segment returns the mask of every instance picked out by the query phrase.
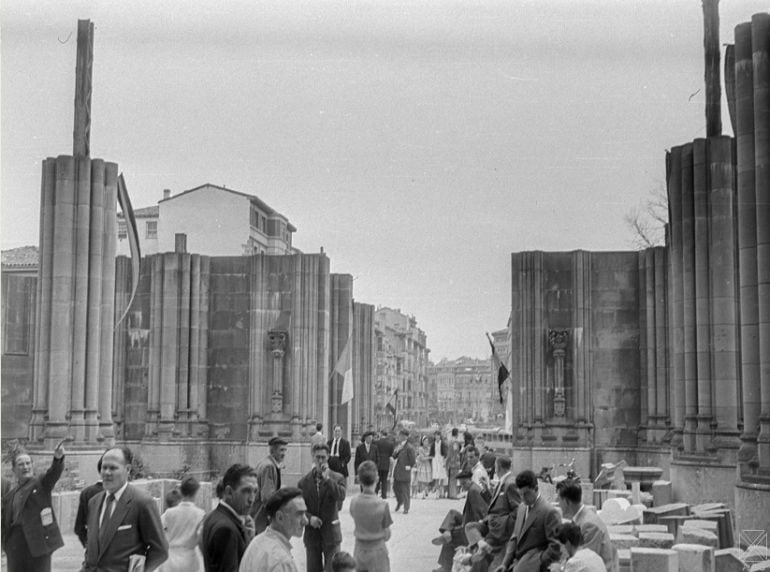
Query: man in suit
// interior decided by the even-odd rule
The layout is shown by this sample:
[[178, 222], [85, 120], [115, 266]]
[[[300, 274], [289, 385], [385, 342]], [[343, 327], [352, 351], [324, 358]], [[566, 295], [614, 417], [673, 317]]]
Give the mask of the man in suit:
[[[89, 500], [104, 490], [101, 477], [97, 482], [83, 489], [79, 496], [78, 509], [74, 526], [74, 531], [84, 548], [87, 546], [87, 526], [88, 506]], [[101, 476], [102, 457], [100, 457], [97, 463], [97, 473]]]
[[87, 540], [84, 565], [81, 572], [124, 572], [129, 569], [129, 564], [144, 559], [144, 571], [149, 572], [156, 569], [167, 559], [168, 546], [154, 498], [127, 483], [133, 459], [131, 451], [126, 446], [107, 450], [102, 459], [102, 477], [104, 490], [89, 501], [88, 509]]
[[411, 470], [414, 465], [416, 460], [416, 456], [414, 448], [409, 444], [408, 439], [409, 433], [405, 430], [399, 431], [399, 444], [395, 447], [392, 457], [396, 460], [393, 471], [393, 487], [397, 503], [394, 512], [398, 512], [402, 505], [404, 508], [404, 514], [408, 514], [410, 506], [410, 494]]
[[388, 494], [388, 479], [393, 452], [395, 448], [395, 442], [389, 435], [387, 430], [382, 430], [380, 439], [375, 443], [378, 453], [378, 459], [377, 464], [379, 477], [376, 491], [381, 493], [381, 498], [386, 499]]
[[542, 498], [538, 490], [537, 476], [530, 470], [525, 470], [518, 474], [515, 481], [523, 502], [519, 505], [513, 533], [508, 543], [502, 564], [497, 568], [497, 572], [503, 572], [510, 569], [514, 572], [546, 572], [549, 568], [550, 564], [559, 560], [561, 555], [561, 546], [556, 537], [556, 530], [560, 523], [558, 512]]
[[220, 502], [214, 510], [205, 517], [202, 527], [200, 543], [206, 572], [237, 572], [248, 543], [247, 532], [244, 526], [244, 519], [249, 513], [257, 493], [257, 478], [254, 469], [244, 464], [234, 464], [227, 469], [222, 481], [222, 494]]
[[258, 488], [258, 496], [252, 508], [251, 514], [255, 522], [255, 534], [259, 534], [265, 530], [268, 524], [265, 507], [267, 501], [275, 491], [281, 488], [281, 469], [287, 452], [288, 441], [278, 436], [269, 439], [269, 454], [257, 464], [255, 470]]
[[500, 565], [505, 554], [506, 544], [513, 531], [518, 507], [521, 503], [521, 498], [515, 482], [515, 477], [511, 471], [512, 461], [508, 455], [502, 455], [496, 458], [495, 467], [495, 472], [499, 476], [499, 480], [494, 490], [487, 515], [477, 526], [479, 531], [483, 538], [479, 543], [479, 551], [485, 555], [486, 565], [473, 566], [474, 572], [490, 569], [494, 570]]
[[304, 538], [307, 560], [307, 572], [332, 572], [332, 557], [339, 551], [342, 538], [338, 513], [338, 509], [345, 497], [346, 481], [343, 475], [330, 469], [329, 464], [329, 451], [327, 445], [317, 445], [313, 450], [314, 468], [299, 481], [298, 486], [301, 490], [307, 509], [308, 524], [305, 528]]
[[52, 508], [51, 491], [64, 471], [64, 439], [55, 448], [53, 462], [43, 477], [35, 477], [33, 465], [30, 457], [25, 451], [19, 451], [14, 454], [12, 461], [12, 468], [17, 482], [16, 486], [9, 489], [2, 498], [2, 545], [7, 557], [8, 572], [51, 572], [51, 554], [64, 544]]
[[342, 429], [340, 425], [336, 425], [333, 430], [333, 438], [329, 440], [327, 444], [329, 449], [329, 465], [333, 471], [340, 473], [347, 479], [349, 473], [348, 469], [348, 465], [351, 459], [351, 450], [350, 443], [342, 437]]
[[377, 464], [379, 459], [378, 449], [373, 443], [373, 437], [374, 433], [371, 431], [366, 431], [362, 437], [362, 442], [356, 449], [354, 464], [356, 474], [361, 463], [367, 460], [370, 460]]
[[442, 535], [433, 540], [434, 544], [442, 546], [438, 561], [441, 566], [432, 572], [450, 572], [456, 548], [468, 545], [468, 539], [465, 531], [466, 527], [483, 519], [487, 513], [488, 505], [482, 494], [482, 489], [472, 479], [472, 473], [468, 471], [459, 473], [457, 477], [462, 490], [467, 492], [462, 514], [451, 508], [438, 529]]
[[582, 488], [579, 481], [567, 479], [558, 483], [556, 488], [559, 504], [564, 518], [572, 520], [580, 529], [583, 544], [574, 545], [592, 550], [601, 557], [608, 572], [617, 572], [619, 567], [619, 559], [617, 551], [613, 545], [606, 525], [592, 508], [586, 507], [582, 502]]

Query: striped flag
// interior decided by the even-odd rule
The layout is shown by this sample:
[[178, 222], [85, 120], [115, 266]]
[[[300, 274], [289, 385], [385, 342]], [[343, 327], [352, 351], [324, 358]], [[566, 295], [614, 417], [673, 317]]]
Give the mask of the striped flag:
[[351, 335], [348, 339], [334, 369], [334, 373], [342, 375], [343, 379], [342, 394], [340, 404], [344, 404], [352, 400], [354, 396], [352, 364], [351, 348]]
[[505, 380], [509, 378], [509, 373], [505, 365], [500, 360], [497, 354], [492, 340], [488, 333], [486, 335], [490, 345], [492, 354], [493, 372], [497, 372], [497, 379], [499, 394], [500, 404], [503, 404], [504, 400], [502, 390], [502, 386]]

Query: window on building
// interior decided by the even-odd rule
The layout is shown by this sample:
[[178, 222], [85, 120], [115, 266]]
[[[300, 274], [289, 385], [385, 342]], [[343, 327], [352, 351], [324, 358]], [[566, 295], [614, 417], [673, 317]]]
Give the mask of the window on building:
[[157, 221], [146, 221], [146, 239], [157, 239]]
[[126, 222], [123, 220], [119, 220], [118, 223], [118, 240], [122, 240], [127, 238], [127, 229]]
[[34, 315], [34, 301], [36, 278], [9, 275], [3, 277], [2, 307], [4, 316], [3, 341], [3, 353], [10, 355], [29, 355], [30, 347], [31, 331]]

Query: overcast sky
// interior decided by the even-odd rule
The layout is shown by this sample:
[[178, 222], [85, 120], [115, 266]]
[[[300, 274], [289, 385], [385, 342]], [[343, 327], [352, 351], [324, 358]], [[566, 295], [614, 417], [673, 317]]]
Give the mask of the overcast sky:
[[[484, 332], [505, 328], [510, 309], [510, 253], [523, 250], [632, 249], [632, 236], [622, 217], [663, 183], [665, 149], [705, 135], [701, 0], [571, 0], [285, 1], [85, 2], [3, 0], [1, 11], [2, 201], [2, 249], [37, 243], [41, 159], [71, 153], [77, 18], [95, 22], [91, 156], [120, 163], [135, 208], [155, 204], [166, 187], [176, 193], [208, 182], [259, 196], [296, 225], [295, 246], [309, 253], [325, 247], [334, 272], [353, 274], [356, 300], [412, 313], [426, 332], [432, 359], [489, 356]], [[768, 8], [765, 0], [721, 0], [721, 43], [732, 43], [735, 25]]]

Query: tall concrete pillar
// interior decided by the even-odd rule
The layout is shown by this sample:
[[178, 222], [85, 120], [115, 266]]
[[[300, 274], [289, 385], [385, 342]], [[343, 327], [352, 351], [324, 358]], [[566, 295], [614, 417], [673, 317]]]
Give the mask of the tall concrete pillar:
[[718, 447], [737, 450], [740, 444], [738, 440], [738, 412], [739, 348], [736, 310], [737, 306], [736, 237], [734, 221], [735, 214], [734, 193], [733, 146], [731, 138], [725, 136], [709, 138], [709, 190], [711, 217], [711, 230], [709, 238], [711, 295], [710, 299], [711, 331], [710, 344], [713, 363], [713, 381], [710, 398], [714, 403]]
[[682, 225], [681, 163], [682, 148], [678, 146], [672, 148], [668, 156], [667, 167], [668, 174], [667, 181], [669, 208], [671, 256], [669, 258], [669, 287], [671, 303], [672, 319], [670, 326], [672, 345], [671, 408], [672, 424], [674, 433], [672, 443], [675, 448], [681, 443], [685, 413], [684, 348], [683, 270]]
[[696, 446], [699, 451], [704, 451], [709, 444], [711, 436], [712, 410], [711, 345], [710, 327], [711, 323], [710, 309], [709, 258], [709, 207], [707, 141], [703, 139], [694, 139], [693, 144], [693, 172], [694, 262], [695, 315], [696, 319], [695, 330], [697, 390], [697, 425]]
[[739, 457], [742, 462], [747, 462], [756, 456], [756, 440], [759, 429], [760, 401], [757, 268], [757, 227], [755, 178], [753, 70], [751, 38], [751, 22], [745, 22], [735, 27], [736, 142], [737, 172], [737, 206], [739, 274], [741, 369], [743, 420], [742, 446]]
[[590, 405], [591, 366], [590, 357], [590, 345], [588, 335], [590, 328], [591, 259], [590, 252], [579, 250], [573, 253], [573, 265], [574, 288], [573, 314], [574, 332], [572, 338], [574, 362], [573, 367], [575, 384], [574, 395], [575, 420], [579, 423], [587, 423], [591, 422]]
[[770, 471], [770, 221], [770, 158], [770, 14], [764, 13], [752, 16], [752, 38], [754, 95], [755, 157], [755, 174], [757, 233], [758, 328], [759, 332], [759, 361], [761, 397], [760, 432], [758, 436], [759, 462], [761, 471]]
[[696, 312], [695, 273], [695, 247], [693, 173], [693, 144], [686, 144], [682, 146], [681, 165], [682, 231], [683, 332], [683, 340], [685, 399], [685, 412], [684, 445], [686, 451], [695, 451], [696, 445], [697, 413], [698, 409], [697, 362], [696, 327], [697, 323]]
[[[657, 247], [653, 248], [655, 307], [655, 358], [656, 369], [655, 373], [657, 425], [663, 429], [669, 421], [669, 378], [668, 353], [669, 343], [667, 334], [669, 330], [668, 326], [666, 274], [667, 263], [666, 256], [667, 249], [663, 247]], [[662, 431], [658, 433], [663, 437]]]
[[148, 394], [147, 417], [145, 427], [145, 438], [151, 438], [157, 435], [160, 412], [160, 392], [162, 376], [162, 365], [161, 360], [162, 352], [163, 294], [163, 254], [156, 254], [151, 259], [150, 312], [149, 354], [148, 377]]
[[650, 429], [658, 425], [657, 398], [657, 388], [656, 335], [657, 331], [655, 317], [655, 276], [654, 253], [653, 248], [648, 248], [639, 254], [643, 260], [644, 282], [644, 323], [645, 353], [644, 360], [646, 364], [646, 375], [647, 397], [646, 401], [647, 419], [642, 418], [642, 422], [648, 426], [648, 439], [655, 434]]

